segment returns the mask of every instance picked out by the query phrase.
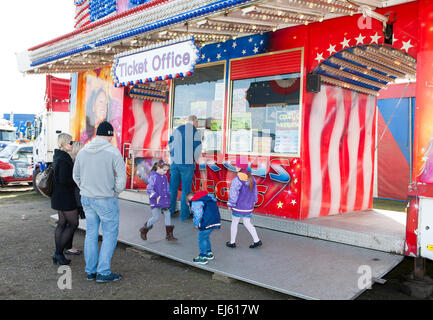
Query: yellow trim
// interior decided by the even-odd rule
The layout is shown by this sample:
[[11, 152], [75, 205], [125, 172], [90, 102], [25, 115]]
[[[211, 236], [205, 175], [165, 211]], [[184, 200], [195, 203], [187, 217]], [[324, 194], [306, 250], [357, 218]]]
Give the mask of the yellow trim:
[[[262, 156], [271, 156], [294, 157], [300, 157], [302, 140], [303, 112], [304, 71], [304, 46], [296, 48], [260, 54], [246, 57], [235, 58], [229, 60], [229, 78], [228, 76], [229, 85], [228, 108], [226, 124], [227, 128], [227, 134], [226, 147], [225, 154], [229, 155], [233, 155], [237, 154], [241, 155]], [[286, 153], [265, 153], [243, 152], [230, 152], [231, 138], [231, 133], [230, 122], [232, 111], [232, 105], [233, 83], [231, 76], [232, 62], [242, 60], [266, 56], [270, 55], [281, 54], [289, 52], [296, 51], [297, 50], [301, 50], [301, 62], [299, 74], [300, 74], [300, 86], [299, 109], [300, 122], [299, 123], [298, 134], [299, 140], [298, 147], [298, 151], [296, 154]], [[279, 75], [277, 74], [265, 75], [268, 76]]]

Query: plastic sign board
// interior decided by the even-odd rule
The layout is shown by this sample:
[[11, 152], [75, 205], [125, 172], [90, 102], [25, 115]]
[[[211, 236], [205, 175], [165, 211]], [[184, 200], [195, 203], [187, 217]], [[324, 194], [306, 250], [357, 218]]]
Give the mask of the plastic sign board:
[[157, 81], [187, 76], [192, 74], [195, 65], [199, 57], [199, 50], [196, 46], [192, 37], [184, 39], [165, 42], [162, 46], [158, 43], [158, 47], [154, 46], [136, 50], [130, 51], [124, 54], [117, 56], [113, 66], [113, 70], [112, 74], [116, 86], [132, 85], [138, 83]]

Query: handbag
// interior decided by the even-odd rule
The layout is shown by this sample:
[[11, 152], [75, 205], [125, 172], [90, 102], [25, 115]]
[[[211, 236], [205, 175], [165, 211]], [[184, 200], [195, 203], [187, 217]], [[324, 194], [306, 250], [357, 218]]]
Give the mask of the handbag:
[[39, 181], [37, 185], [38, 190], [42, 193], [41, 194], [49, 198], [52, 196], [53, 190], [53, 178], [54, 170], [52, 164], [50, 164], [41, 174], [40, 180]]

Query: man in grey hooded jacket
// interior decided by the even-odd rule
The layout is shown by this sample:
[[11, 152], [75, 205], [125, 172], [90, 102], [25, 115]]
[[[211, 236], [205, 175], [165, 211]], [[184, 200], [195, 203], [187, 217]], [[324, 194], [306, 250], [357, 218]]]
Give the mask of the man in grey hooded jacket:
[[[86, 215], [86, 233], [84, 249], [84, 255], [86, 263], [85, 271], [89, 280], [95, 280], [99, 282], [108, 282], [120, 280], [122, 276], [111, 272], [111, 259], [117, 243], [119, 220], [118, 194], [124, 190], [126, 183], [126, 169], [120, 152], [110, 142], [114, 134], [113, 126], [104, 120], [97, 128], [96, 137], [79, 152], [76, 158], [73, 171], [73, 178], [80, 190], [81, 202]], [[99, 226], [101, 225], [103, 241], [98, 255]]]

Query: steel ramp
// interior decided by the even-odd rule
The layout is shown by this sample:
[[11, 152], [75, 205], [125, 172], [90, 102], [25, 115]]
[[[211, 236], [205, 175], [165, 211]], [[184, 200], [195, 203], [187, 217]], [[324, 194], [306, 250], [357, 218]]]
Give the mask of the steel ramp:
[[[175, 242], [165, 241], [165, 230], [163, 214], [148, 235], [148, 241], [142, 241], [138, 230], [151, 216], [149, 205], [119, 199], [120, 217], [118, 241], [195, 267], [303, 299], [347, 300], [354, 299], [367, 289], [365, 285], [372, 279], [380, 279], [403, 260], [403, 256], [339, 243], [316, 239], [257, 227], [258, 234], [263, 243], [262, 247], [252, 249], [248, 247], [252, 240], [248, 232], [242, 224], [239, 224], [236, 249], [227, 248], [225, 244], [230, 236], [230, 221], [222, 221], [222, 229], [212, 232], [211, 239], [215, 259], [204, 265], [195, 264], [192, 260], [198, 253], [197, 233], [194, 229], [191, 220], [184, 222], [177, 218], [173, 219], [175, 237], [179, 240]], [[85, 220], [80, 220], [79, 228], [85, 230]], [[371, 270], [371, 278], [366, 276]], [[57, 215], [53, 215], [52, 219], [57, 219]]]

